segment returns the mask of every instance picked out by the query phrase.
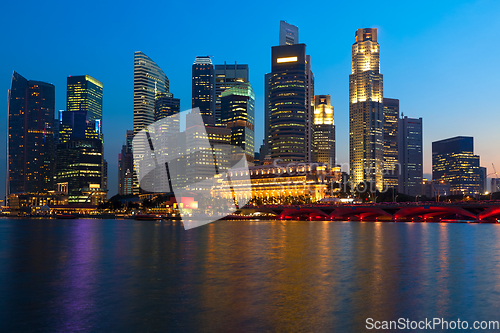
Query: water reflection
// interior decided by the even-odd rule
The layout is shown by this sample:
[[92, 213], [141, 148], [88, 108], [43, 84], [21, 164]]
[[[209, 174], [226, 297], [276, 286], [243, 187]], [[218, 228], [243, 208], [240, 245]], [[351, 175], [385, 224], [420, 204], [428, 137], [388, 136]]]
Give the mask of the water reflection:
[[401, 317], [417, 320], [435, 317], [468, 320], [494, 320], [499, 309], [498, 296], [500, 292], [500, 230], [498, 225], [404, 223], [221, 221], [186, 231], [180, 222], [141, 222], [126, 220], [5, 220], [0, 220], [0, 324], [6, 330], [63, 332], [72, 331], [178, 331], [187, 332], [210, 331], [359, 331], [364, 329], [366, 317], [378, 320], [396, 320]]

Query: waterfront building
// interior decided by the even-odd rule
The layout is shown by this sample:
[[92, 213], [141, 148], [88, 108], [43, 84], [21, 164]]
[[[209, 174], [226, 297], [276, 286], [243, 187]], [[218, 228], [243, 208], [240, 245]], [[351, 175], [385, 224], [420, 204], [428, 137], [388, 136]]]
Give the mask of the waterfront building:
[[215, 123], [215, 83], [214, 68], [210, 56], [197, 56], [192, 66], [192, 108], [199, 108], [204, 122], [206, 125], [213, 126]]
[[480, 160], [479, 156], [474, 155], [474, 145], [472, 137], [459, 136], [438, 141], [432, 143], [432, 174], [433, 180], [443, 180], [450, 183], [452, 194], [458, 194], [471, 195], [478, 194], [480, 190], [480, 185], [479, 164]]
[[314, 161], [320, 163], [327, 165], [329, 169], [333, 168], [335, 165], [335, 136], [334, 113], [334, 109], [331, 105], [331, 99], [330, 95], [315, 95], [314, 101], [313, 132], [312, 130], [313, 135]]
[[[278, 200], [281, 198], [309, 198], [314, 202], [323, 199], [328, 192], [329, 180], [332, 176], [332, 172], [328, 170], [328, 166], [320, 163], [293, 163], [285, 167], [273, 165], [252, 166], [247, 169], [233, 169], [229, 171], [230, 178], [222, 180], [220, 175], [216, 176], [212, 190], [212, 196], [224, 198], [236, 198], [237, 201], [247, 201], [251, 199]], [[248, 186], [247, 177], [250, 176], [252, 186]], [[231, 179], [229, 184], [228, 179]]]
[[500, 179], [498, 178], [492, 178], [491, 181], [491, 187], [490, 191], [491, 193], [500, 192]]
[[[255, 112], [255, 95], [250, 83], [239, 83], [221, 93], [221, 123], [231, 131], [231, 140], [230, 142], [233, 147], [239, 147], [245, 154], [249, 163], [253, 163], [254, 159], [254, 134]], [[235, 152], [230, 155], [233, 160], [239, 160], [243, 157]]]
[[399, 139], [398, 135], [399, 117], [399, 99], [383, 98], [383, 113], [384, 117], [383, 128], [383, 156], [384, 160], [383, 169], [383, 175], [384, 187], [397, 189], [398, 187], [399, 174], [398, 151], [399, 151], [398, 147]]
[[58, 144], [56, 177], [57, 183], [59, 189], [66, 189], [68, 196], [68, 203], [73, 204], [97, 204], [106, 200], [107, 191], [103, 186], [103, 167], [102, 162], [103, 147], [101, 139], [73, 139], [68, 142]]
[[[154, 122], [155, 116], [155, 98], [156, 94], [169, 92], [169, 82], [168, 78], [156, 63], [142, 52], [138, 51], [134, 55], [134, 126], [133, 124], [134, 135]], [[142, 146], [138, 145], [133, 153], [139, 159], [143, 158], [147, 148]], [[139, 184], [136, 176], [138, 171], [134, 170], [134, 194], [139, 194]], [[139, 166], [135, 164], [134, 168], [137, 169]]]
[[421, 195], [422, 191], [423, 175], [423, 143], [422, 118], [416, 119], [406, 117], [399, 119], [399, 124], [398, 133], [399, 139], [398, 148], [399, 150], [398, 159], [400, 166], [400, 174], [398, 188], [398, 192], [413, 196]]
[[479, 167], [480, 186], [479, 192], [480, 194], [484, 194], [487, 190], [487, 168], [483, 167]]
[[54, 135], [53, 131], [55, 103], [55, 88], [52, 84], [39, 81], [28, 80], [14, 71], [12, 77], [11, 87], [8, 92], [8, 132], [7, 155], [8, 160], [7, 181], [7, 198], [10, 194], [19, 193], [41, 193], [53, 190], [54, 162]]
[[214, 73], [215, 79], [215, 106], [214, 121], [216, 126], [221, 125], [222, 121], [221, 114], [221, 96], [223, 92], [242, 83], [249, 83], [249, 68], [247, 64], [237, 64], [236, 62], [233, 64], [227, 64], [225, 61], [223, 65], [215, 65]]
[[349, 146], [350, 178], [354, 186], [364, 182], [374, 184], [380, 190], [383, 184], [382, 169], [383, 163], [383, 77], [380, 71], [380, 46], [377, 41], [377, 29], [373, 28], [357, 29], [355, 36], [355, 42], [352, 47], [352, 73], [349, 77]]

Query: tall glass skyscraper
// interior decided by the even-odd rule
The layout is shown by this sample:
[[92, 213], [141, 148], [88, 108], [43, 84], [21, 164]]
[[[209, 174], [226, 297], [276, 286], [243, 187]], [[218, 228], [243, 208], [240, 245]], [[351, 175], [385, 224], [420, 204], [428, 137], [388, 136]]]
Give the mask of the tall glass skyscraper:
[[377, 29], [373, 28], [357, 29], [355, 36], [355, 42], [352, 47], [352, 73], [349, 77], [349, 125], [350, 147], [350, 176], [354, 186], [363, 182], [374, 184], [378, 189], [382, 189], [383, 147], [383, 77], [380, 73], [380, 47], [377, 41]]
[[[231, 129], [231, 145], [239, 147], [244, 151], [248, 161], [252, 163], [254, 160], [254, 134], [255, 112], [255, 95], [252, 86], [248, 83], [241, 83], [221, 93], [221, 108], [222, 124]], [[232, 158], [238, 161], [243, 157], [233, 152]]]
[[[157, 64], [142, 52], [136, 51], [134, 55], [134, 129], [134, 135], [154, 122], [155, 116], [155, 97], [157, 93], [165, 93], [169, 92], [169, 81], [167, 77]], [[146, 147], [137, 146], [133, 153], [137, 158], [142, 159], [146, 151]], [[139, 184], [134, 174], [134, 194], [139, 193]], [[139, 167], [136, 164], [135, 168]]]
[[310, 57], [306, 55], [306, 44], [296, 44], [294, 45], [276, 46], [272, 47], [271, 68], [269, 79], [269, 141], [270, 145], [269, 150], [272, 159], [279, 159], [281, 163], [288, 162], [307, 162], [311, 160], [311, 116], [314, 100], [314, 93], [313, 76], [310, 70]]
[[226, 64], [226, 62], [222, 65], [215, 65], [214, 73], [215, 77], [215, 125], [221, 125], [221, 94], [225, 91], [229, 89], [242, 83], [249, 82], [249, 69], [247, 64], [237, 64], [236, 62], [233, 64]]
[[11, 87], [8, 92], [8, 161], [7, 194], [27, 192], [32, 193], [39, 193], [53, 190], [54, 150], [54, 135], [53, 131], [55, 103], [55, 88], [52, 84], [39, 81], [28, 80], [16, 72], [13, 72]]
[[480, 180], [479, 167], [480, 157], [474, 154], [474, 146], [473, 137], [467, 137], [459, 136], [453, 138], [437, 141], [432, 143], [432, 173], [433, 180], [442, 180], [449, 183], [452, 194], [476, 194], [480, 192]]
[[322, 163], [328, 165], [329, 169], [335, 167], [335, 136], [334, 113], [334, 109], [331, 105], [331, 95], [316, 95], [314, 99], [313, 134], [314, 162]]
[[399, 174], [400, 170], [398, 166], [398, 135], [399, 113], [399, 100], [397, 99], [383, 98], [383, 105], [384, 120], [383, 127], [383, 145], [384, 151], [383, 156], [384, 158], [383, 173], [384, 186], [396, 189], [398, 186]]
[[86, 120], [91, 130], [95, 131], [98, 135], [99, 138], [102, 138], [102, 126], [103, 104], [103, 87], [102, 83], [89, 75], [84, 75], [80, 76], [69, 76], [67, 79], [67, 108], [66, 112], [84, 112], [86, 115]]
[[192, 108], [199, 108], [203, 119], [206, 125], [215, 125], [215, 85], [214, 68], [210, 56], [197, 56], [192, 66]]
[[413, 196], [422, 195], [423, 177], [423, 137], [422, 118], [416, 119], [406, 117], [399, 119], [398, 138], [399, 136], [398, 151], [399, 149], [398, 159], [401, 171], [400, 172], [398, 184], [398, 192]]

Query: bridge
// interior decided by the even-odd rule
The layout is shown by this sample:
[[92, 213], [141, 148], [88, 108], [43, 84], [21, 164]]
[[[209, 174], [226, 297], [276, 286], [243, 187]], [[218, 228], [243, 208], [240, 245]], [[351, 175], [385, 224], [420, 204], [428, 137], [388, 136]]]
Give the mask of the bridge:
[[371, 204], [324, 204], [289, 206], [270, 205], [262, 206], [247, 206], [239, 210], [241, 215], [262, 215], [271, 216], [283, 220], [346, 221], [381, 221], [406, 222], [411, 221], [434, 222], [445, 222], [468, 221], [491, 223], [497, 223], [500, 219], [500, 201], [493, 202], [476, 202], [472, 203], [466, 202], [444, 203], [393, 203]]

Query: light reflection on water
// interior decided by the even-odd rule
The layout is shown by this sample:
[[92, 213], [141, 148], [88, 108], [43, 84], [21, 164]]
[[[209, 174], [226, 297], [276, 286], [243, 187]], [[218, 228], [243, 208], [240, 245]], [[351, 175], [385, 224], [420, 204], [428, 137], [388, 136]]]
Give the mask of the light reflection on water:
[[417, 320], [436, 317], [452, 320], [497, 320], [500, 290], [500, 226], [492, 224], [377, 223], [339, 222], [221, 221], [186, 231], [180, 222], [156, 222], [125, 220], [19, 220], [0, 219], [0, 327], [5, 331], [48, 332], [89, 331], [180, 331], [184, 332], [311, 331], [362, 331], [368, 316], [377, 320], [396, 320], [401, 317]]

